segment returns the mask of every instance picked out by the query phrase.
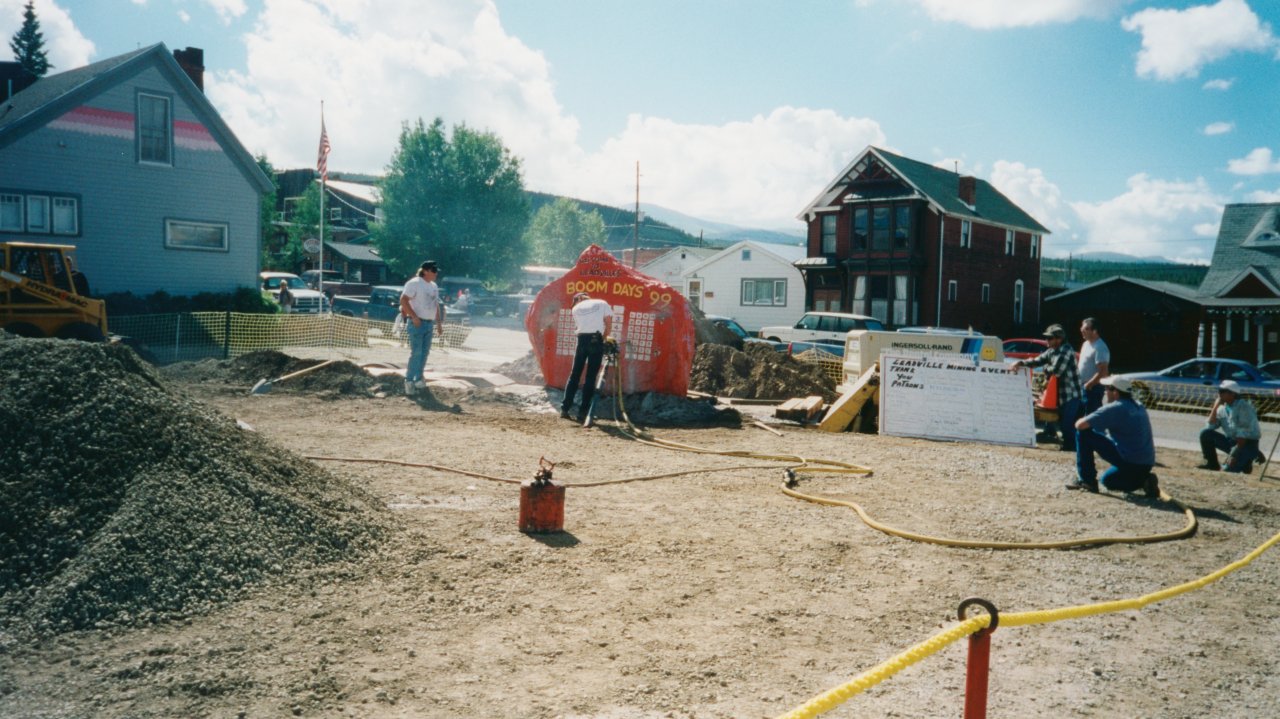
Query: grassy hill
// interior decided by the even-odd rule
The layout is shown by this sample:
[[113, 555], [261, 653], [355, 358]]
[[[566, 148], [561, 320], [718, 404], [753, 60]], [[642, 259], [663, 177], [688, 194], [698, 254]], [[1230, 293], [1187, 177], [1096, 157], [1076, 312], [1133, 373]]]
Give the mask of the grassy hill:
[[[572, 198], [585, 212], [596, 211], [601, 215], [607, 231], [606, 250], [620, 250], [632, 248], [635, 241], [635, 211]], [[639, 230], [639, 247], [646, 248], [684, 246], [699, 246], [699, 238], [665, 223], [643, 215]], [[531, 213], [535, 213], [544, 206], [552, 203], [562, 196], [530, 191]], [[722, 242], [705, 241], [702, 246], [720, 247], [729, 246]]]
[[1118, 276], [1150, 281], [1163, 281], [1198, 288], [1208, 270], [1207, 266], [1164, 262], [1134, 261], [1086, 260], [1078, 258], [1043, 258], [1041, 265], [1041, 285], [1046, 288], [1075, 287]]

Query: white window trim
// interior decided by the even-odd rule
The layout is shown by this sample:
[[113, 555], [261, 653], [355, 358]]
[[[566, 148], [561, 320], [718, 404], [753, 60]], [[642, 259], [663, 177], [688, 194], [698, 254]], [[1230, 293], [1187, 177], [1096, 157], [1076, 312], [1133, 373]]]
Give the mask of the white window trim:
[[972, 223], [968, 220], [961, 220], [960, 245], [963, 248], [969, 248], [972, 244]]
[[990, 283], [983, 283], [981, 290], [981, 304], [990, 304], [991, 287]]
[[[26, 232], [34, 234], [51, 234], [50, 218], [51, 202], [49, 196], [43, 195], [30, 194], [25, 196]], [[40, 202], [44, 206], [38, 213], [33, 211], [32, 202]]]
[[1033, 234], [1031, 237], [1031, 251], [1030, 255], [1033, 259], [1038, 257], [1040, 249], [1041, 235], [1037, 234]]
[[0, 231], [13, 232], [25, 232], [26, 222], [26, 202], [25, 198], [22, 194], [14, 193], [0, 193], [0, 203], [12, 203], [18, 210], [17, 224], [13, 226], [0, 225]]
[[[229, 227], [228, 223], [207, 222], [173, 219], [165, 219], [165, 227], [164, 244], [166, 249], [190, 251], [223, 252], [229, 252]], [[215, 247], [198, 246], [175, 243], [172, 239], [173, 230], [176, 226], [187, 226], [206, 229], [215, 228], [221, 230], [222, 240], [222, 247]]]
[[[783, 278], [742, 278], [740, 285], [739, 306], [763, 306], [782, 307], [787, 306], [787, 280]], [[755, 285], [762, 283], [770, 285], [770, 301], [766, 303], [754, 300], [758, 295]], [[747, 288], [750, 283], [752, 290], [749, 296], [753, 296], [753, 302], [749, 303], [745, 301], [748, 295]]]
[[1011, 256], [1015, 254], [1016, 247], [1015, 246], [1015, 235], [1013, 230], [1007, 228], [1006, 232], [1005, 247], [1005, 254]]
[[1020, 279], [1015, 282], [1014, 293], [1014, 322], [1020, 325], [1023, 321], [1025, 302], [1024, 282]]
[[957, 280], [948, 280], [947, 301], [954, 302], [958, 300], [958, 284]]
[[[77, 199], [72, 197], [55, 197], [50, 198], [50, 233], [55, 235], [64, 236], [79, 236], [79, 204]], [[58, 214], [56, 210], [59, 204], [65, 205], [69, 204], [71, 209], [71, 226], [69, 230], [65, 229], [60, 229], [56, 220]]]
[[[136, 98], [136, 104], [137, 118], [135, 134], [137, 161], [141, 164], [158, 167], [169, 167], [173, 166], [174, 144], [174, 127], [173, 104], [171, 97], [155, 93], [139, 92]], [[144, 159], [142, 155], [143, 148], [142, 129], [143, 115], [141, 106], [144, 97], [164, 102], [166, 111], [167, 126], [164, 131], [167, 143], [165, 160]]]

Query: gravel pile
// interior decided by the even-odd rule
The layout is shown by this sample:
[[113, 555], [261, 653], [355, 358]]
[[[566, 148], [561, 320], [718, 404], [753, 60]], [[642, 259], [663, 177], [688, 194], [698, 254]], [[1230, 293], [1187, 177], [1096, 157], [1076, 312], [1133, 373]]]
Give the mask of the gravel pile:
[[234, 421], [201, 403], [170, 393], [162, 379], [130, 350], [122, 346], [54, 340], [13, 339], [0, 333], [0, 475], [0, 504], [7, 514], [0, 526], [0, 641], [31, 632], [39, 634], [92, 627], [139, 624], [198, 612], [235, 595], [241, 588], [300, 569], [352, 558], [372, 549], [387, 531], [376, 499], [255, 434], [238, 430]]
[[[222, 384], [250, 388], [263, 379], [271, 380], [320, 364], [321, 360], [301, 359], [273, 350], [261, 350], [242, 355], [232, 360], [218, 360], [208, 359], [192, 362], [175, 363], [159, 370], [163, 377], [180, 382], [216, 382]], [[341, 360], [321, 367], [312, 372], [272, 385], [272, 391], [303, 392], [329, 398], [370, 396], [380, 392], [390, 394], [403, 393], [402, 383], [394, 379], [381, 380], [372, 376], [352, 362]]]
[[747, 343], [743, 352], [722, 344], [702, 344], [697, 346], [690, 378], [690, 389], [717, 396], [748, 399], [784, 399], [817, 395], [829, 402], [837, 398], [834, 381], [817, 365], [801, 362], [760, 343]]

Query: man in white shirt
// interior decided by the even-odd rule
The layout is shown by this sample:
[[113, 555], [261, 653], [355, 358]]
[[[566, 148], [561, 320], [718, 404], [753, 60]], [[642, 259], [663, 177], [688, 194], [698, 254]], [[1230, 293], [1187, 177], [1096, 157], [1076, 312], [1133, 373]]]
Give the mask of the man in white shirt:
[[[574, 360], [565, 390], [564, 399], [561, 408], [561, 417], [568, 419], [581, 379], [582, 398], [577, 417], [577, 423], [584, 423], [595, 392], [597, 377], [602, 363], [606, 338], [612, 330], [612, 308], [605, 300], [593, 299], [585, 292], [579, 292], [573, 296], [572, 312], [577, 334], [577, 342]], [[586, 371], [586, 377], [581, 377], [584, 367]]]
[[405, 317], [410, 349], [410, 356], [405, 375], [405, 395], [413, 395], [417, 389], [425, 388], [423, 377], [424, 368], [431, 348], [433, 334], [443, 333], [443, 307], [435, 280], [438, 276], [438, 267], [436, 261], [427, 261], [422, 263], [417, 275], [406, 283], [400, 297], [400, 312]]
[[1082, 415], [1097, 411], [1103, 403], [1104, 393], [1103, 379], [1109, 375], [1110, 350], [1098, 331], [1096, 319], [1091, 317], [1083, 320], [1080, 330], [1083, 340], [1078, 359], [1078, 372], [1084, 394], [1085, 407]]

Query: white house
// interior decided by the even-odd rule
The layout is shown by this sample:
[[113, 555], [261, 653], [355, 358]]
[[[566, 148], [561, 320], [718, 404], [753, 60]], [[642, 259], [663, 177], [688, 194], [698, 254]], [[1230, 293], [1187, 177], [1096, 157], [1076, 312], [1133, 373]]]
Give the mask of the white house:
[[683, 246], [675, 248], [640, 266], [639, 271], [668, 285], [685, 295], [683, 275], [687, 270], [719, 252], [717, 248]]
[[793, 263], [807, 256], [805, 247], [742, 241], [721, 251], [686, 270], [682, 277], [685, 295], [693, 306], [699, 307], [704, 313], [732, 317], [749, 330], [755, 330], [763, 326], [795, 323], [804, 313], [805, 288], [801, 274]]

